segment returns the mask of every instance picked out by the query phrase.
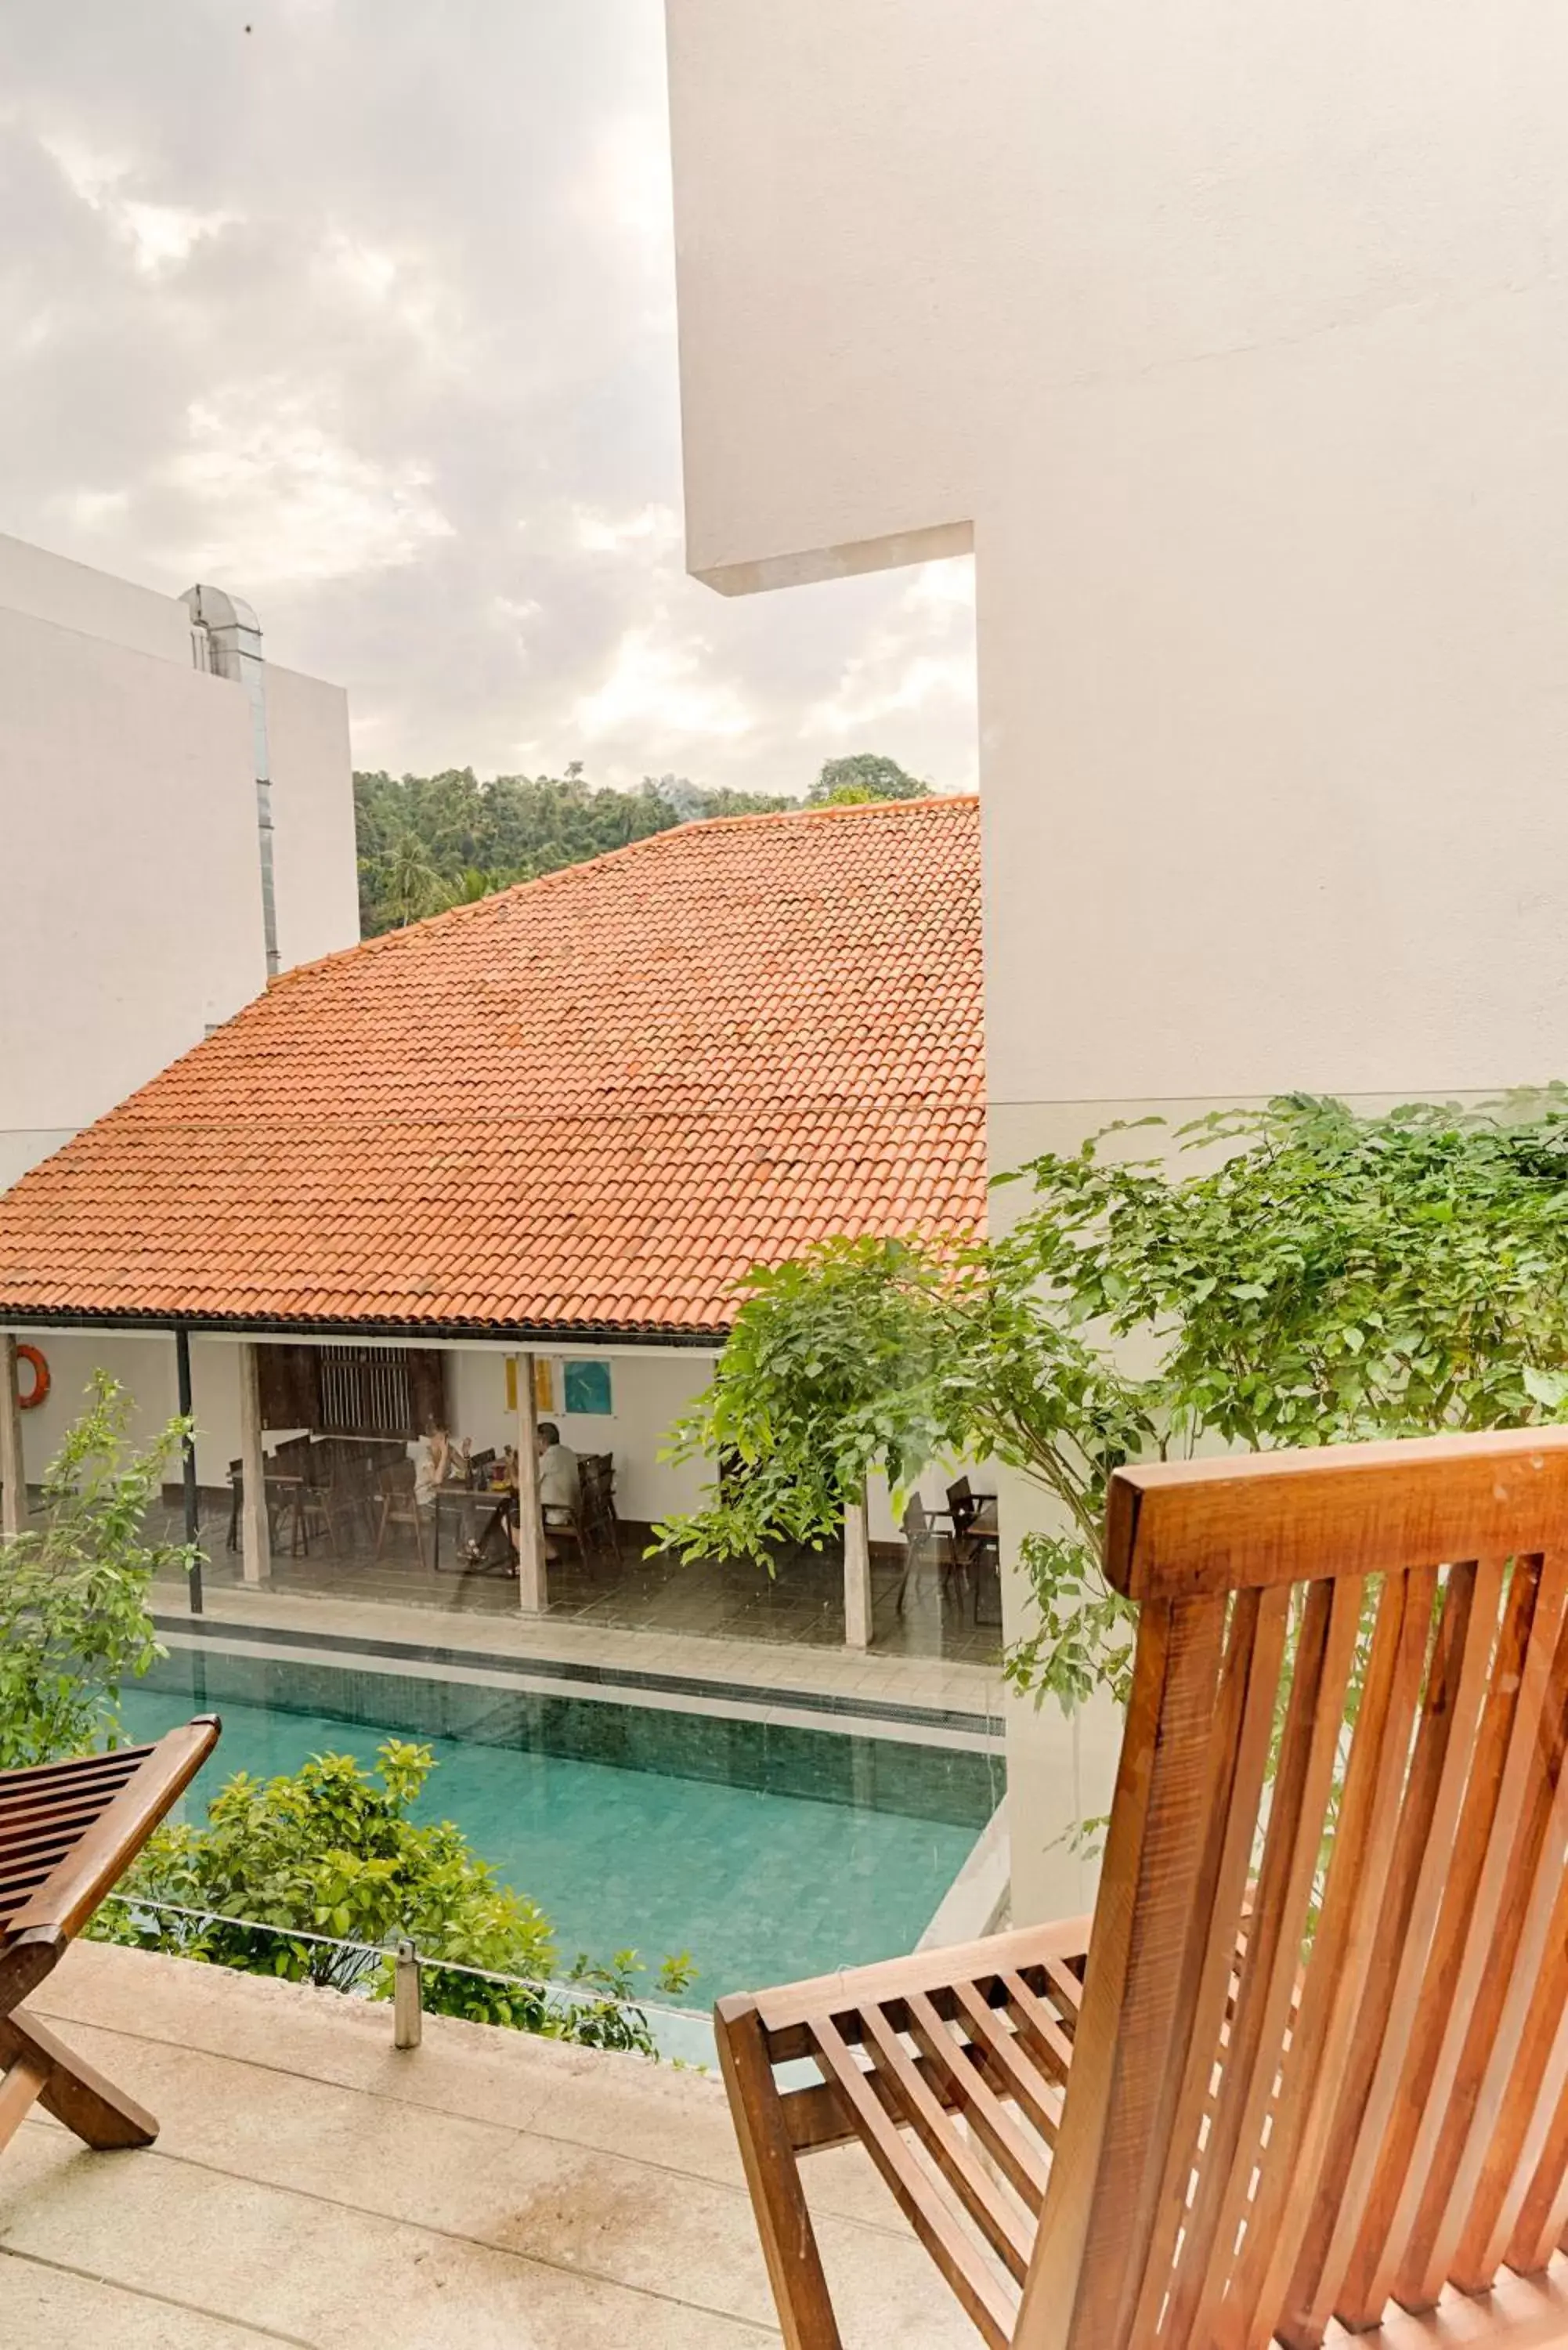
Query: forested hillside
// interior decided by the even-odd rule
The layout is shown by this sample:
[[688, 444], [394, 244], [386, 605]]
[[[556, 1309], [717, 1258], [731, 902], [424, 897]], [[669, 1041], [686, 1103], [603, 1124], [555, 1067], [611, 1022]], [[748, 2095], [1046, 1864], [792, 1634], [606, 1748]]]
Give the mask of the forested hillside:
[[[575, 763], [562, 777], [499, 776], [483, 783], [467, 768], [424, 777], [361, 771], [354, 778], [362, 936], [370, 936], [696, 818], [768, 812], [800, 804], [791, 797], [701, 787], [674, 775], [647, 779], [633, 792], [591, 785]], [[932, 788], [875, 754], [826, 763], [807, 795], [814, 802], [911, 796]]]

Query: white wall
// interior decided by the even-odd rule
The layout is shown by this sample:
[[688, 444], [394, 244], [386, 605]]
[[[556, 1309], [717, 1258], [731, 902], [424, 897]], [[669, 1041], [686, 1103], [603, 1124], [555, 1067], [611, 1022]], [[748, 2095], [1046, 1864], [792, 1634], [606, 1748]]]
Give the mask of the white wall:
[[[139, 1086], [256, 994], [265, 981], [249, 699], [241, 684], [194, 669], [189, 613], [182, 602], [0, 536], [0, 1190]], [[348, 707], [340, 690], [285, 670], [266, 671], [280, 945], [284, 966], [353, 943], [358, 934]]]
[[275, 879], [280, 958], [284, 969], [355, 943], [358, 937], [358, 877], [348, 702], [342, 689], [268, 662], [265, 673], [275, 842]]
[[[671, 1512], [695, 1507], [705, 1474], [700, 1462], [678, 1467], [659, 1463], [657, 1456], [674, 1420], [709, 1382], [712, 1357], [685, 1350], [670, 1356], [639, 1352], [596, 1357], [610, 1362], [613, 1411], [610, 1416], [548, 1413], [560, 1428], [564, 1442], [579, 1453], [611, 1451], [615, 1459], [617, 1510], [625, 1518], [650, 1523]], [[471, 1438], [476, 1449], [501, 1448], [515, 1441], [515, 1419], [506, 1411], [504, 1357], [459, 1349], [449, 1357], [448, 1394], [453, 1433]]]
[[135, 1088], [257, 993], [265, 981], [249, 723], [242, 691], [190, 666], [178, 664], [0, 608], [0, 1134], [14, 1152], [17, 1136], [75, 1130]]
[[[43, 1404], [21, 1415], [25, 1460], [28, 1483], [37, 1485], [71, 1426], [83, 1415], [94, 1370], [104, 1369], [125, 1388], [132, 1401], [130, 1430], [140, 1439], [151, 1438], [174, 1415], [178, 1405], [173, 1336], [160, 1333], [131, 1333], [95, 1336], [65, 1331], [34, 1330], [18, 1334], [44, 1355], [50, 1374], [50, 1391]], [[171, 1481], [178, 1481], [180, 1469], [177, 1459], [168, 1472]]]
[[[1568, 1074], [1568, 709], [1562, 644], [1568, 594], [1568, 448], [1560, 421], [1568, 357], [1568, 151], [1560, 134], [1568, 16], [1539, 0], [1498, 14], [1444, 0], [1334, 0], [1313, 11], [1273, 0], [966, 10], [931, 0], [669, 0], [690, 567], [730, 592], [881, 562], [971, 536], [977, 561], [991, 1155], [995, 1168], [1076, 1139], [1108, 1114], [1308, 1087], [1360, 1094], [1449, 1094]], [[1060, 1897], [1046, 1846], [1075, 1800], [1055, 1731], [1031, 1714], [1015, 1725], [1013, 1825], [1021, 1916]], [[1003, 1481], [1003, 1531], [1024, 1516]]]
[[0, 534], [0, 606], [179, 666], [192, 666], [190, 614], [182, 602]]

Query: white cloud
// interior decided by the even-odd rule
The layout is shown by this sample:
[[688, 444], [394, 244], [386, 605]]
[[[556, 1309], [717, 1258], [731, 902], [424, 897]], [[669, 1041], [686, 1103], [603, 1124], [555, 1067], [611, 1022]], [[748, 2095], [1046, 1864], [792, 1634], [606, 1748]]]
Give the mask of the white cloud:
[[587, 553], [620, 554], [641, 542], [652, 555], [661, 555], [680, 546], [681, 525], [673, 509], [666, 504], [651, 504], [618, 519], [595, 508], [578, 507], [576, 513], [576, 544]]
[[220, 233], [235, 217], [228, 212], [148, 201], [127, 193], [121, 184], [131, 177], [133, 166], [119, 157], [99, 153], [66, 135], [40, 140], [78, 198], [91, 211], [104, 218], [117, 240], [128, 249], [138, 271], [151, 276], [183, 264], [202, 239]]
[[385, 0], [274, 0], [251, 13], [186, 7], [176, 41], [148, 38], [145, 11], [115, 0], [5, 0], [0, 10], [0, 175], [8, 217], [26, 222], [0, 270], [0, 527], [176, 594], [202, 576], [256, 598], [273, 657], [348, 685], [357, 753], [371, 765], [539, 772], [584, 754], [598, 782], [674, 770], [702, 783], [803, 792], [826, 754], [877, 750], [950, 787], [973, 774], [974, 729], [966, 566], [858, 577], [767, 598], [721, 599], [684, 577], [663, 30], [655, 0], [602, 0], [471, 12], [385, 6]]
[[429, 495], [429, 473], [411, 460], [389, 467], [357, 452], [318, 422], [304, 395], [266, 380], [231, 387], [214, 400], [193, 402], [188, 411], [188, 448], [165, 469], [165, 484], [185, 494], [192, 505], [192, 537], [173, 565], [248, 587], [280, 582], [318, 582], [354, 577], [406, 565], [432, 542], [452, 536], [452, 526]]
[[584, 739], [594, 743], [639, 727], [648, 731], [649, 764], [656, 757], [654, 746], [674, 739], [698, 742], [732, 739], [746, 733], [755, 722], [734, 686], [703, 676], [703, 657], [708, 650], [700, 639], [673, 643], [658, 625], [630, 628], [621, 636], [604, 682], [576, 702], [574, 716]]
[[[922, 720], [943, 712], [965, 714], [972, 708], [974, 691], [974, 615], [972, 559], [961, 558], [921, 566], [911, 574], [883, 623], [870, 632], [845, 662], [834, 691], [807, 705], [799, 728], [803, 738], [842, 746], [852, 738], [869, 738], [890, 721]], [[970, 774], [952, 781], [972, 781]]]

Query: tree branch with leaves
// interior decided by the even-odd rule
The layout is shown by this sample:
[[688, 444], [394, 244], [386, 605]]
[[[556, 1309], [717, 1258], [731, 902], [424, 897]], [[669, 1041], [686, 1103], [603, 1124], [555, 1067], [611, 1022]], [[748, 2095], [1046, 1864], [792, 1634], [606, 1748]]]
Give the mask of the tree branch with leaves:
[[898, 1492], [934, 1458], [996, 1459], [1020, 1471], [1058, 1506], [1062, 1530], [1020, 1544], [1035, 1612], [1005, 1660], [1015, 1685], [1073, 1705], [1100, 1687], [1125, 1698], [1131, 1667], [1133, 1613], [1101, 1574], [1100, 1542], [1107, 1477], [1127, 1459], [1184, 1457], [1200, 1447], [1310, 1445], [1560, 1419], [1568, 1410], [1568, 1089], [1557, 1086], [1472, 1108], [1417, 1103], [1369, 1118], [1334, 1100], [1298, 1095], [1179, 1128], [1158, 1155], [1133, 1156], [1127, 1126], [1110, 1127], [1071, 1154], [1044, 1154], [1005, 1180], [1031, 1186], [1029, 1209], [1006, 1236], [945, 1249], [912, 1242], [830, 1241], [795, 1263], [747, 1276], [733, 1334], [711, 1385], [677, 1431], [673, 1457], [728, 1462], [699, 1510], [656, 1531], [682, 1554], [771, 1557], [778, 1543], [825, 1544], [839, 1532], [843, 1500], [878, 1470]]

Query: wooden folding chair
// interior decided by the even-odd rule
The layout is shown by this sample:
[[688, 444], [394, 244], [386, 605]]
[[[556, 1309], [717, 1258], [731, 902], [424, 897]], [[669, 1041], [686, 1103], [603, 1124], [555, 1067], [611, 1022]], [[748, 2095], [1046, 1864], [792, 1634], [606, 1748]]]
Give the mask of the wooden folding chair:
[[221, 1732], [218, 1717], [204, 1715], [151, 1744], [0, 1774], [0, 2148], [9, 2142], [36, 2101], [90, 2147], [102, 2149], [146, 2146], [158, 2135], [155, 2118], [70, 2052], [19, 2004], [45, 1979], [124, 1873], [213, 1748]]
[[[803, 2153], [859, 2139], [992, 2350], [1314, 2350], [1334, 2321], [1360, 2333], [1544, 2270], [1568, 2227], [1568, 1431], [1537, 1430], [1123, 1471], [1109, 1495], [1106, 1570], [1140, 1608], [1134, 1676], [1096, 1916], [719, 2003], [719, 2049], [786, 2345], [838, 2350], [841, 2340], [798, 2175]], [[1568, 2340], [1568, 2302], [1513, 2284], [1494, 2301], [1429, 2319], [1431, 2343]], [[807, 2058], [820, 2085], [780, 2087], [774, 2067]]]

